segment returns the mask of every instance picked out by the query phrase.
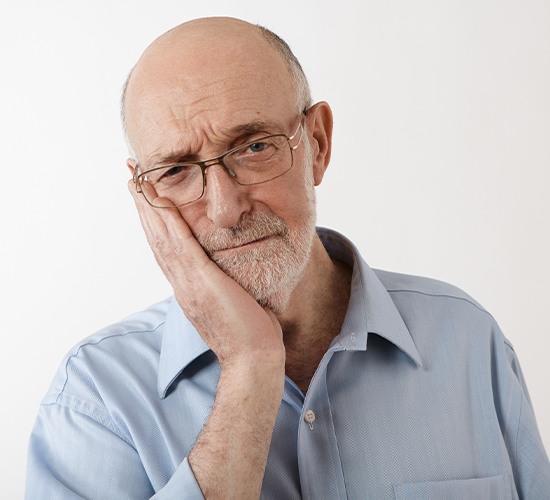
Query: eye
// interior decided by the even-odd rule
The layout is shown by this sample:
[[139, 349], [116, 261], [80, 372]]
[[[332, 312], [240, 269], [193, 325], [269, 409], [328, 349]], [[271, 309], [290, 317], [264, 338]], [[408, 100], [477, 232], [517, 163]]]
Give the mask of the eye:
[[266, 167], [268, 162], [278, 160], [284, 150], [282, 147], [284, 144], [284, 137], [272, 136], [270, 137], [257, 138], [258, 140], [247, 143], [234, 150], [225, 160], [229, 166], [232, 162], [236, 162], [236, 167], [239, 168], [245, 165], [257, 168], [261, 165]]
[[264, 151], [268, 148], [269, 144], [266, 142], [257, 142], [250, 144], [247, 149], [247, 152], [256, 153], [260, 153]]
[[175, 165], [165, 170], [161, 176], [161, 178], [166, 177], [174, 176], [180, 174], [184, 169], [185, 171], [185, 167], [179, 165]]
[[201, 174], [200, 168], [194, 165], [178, 164], [174, 164], [158, 170], [155, 182], [158, 183], [162, 183], [167, 185], [171, 185], [189, 181], [195, 178], [196, 176]]

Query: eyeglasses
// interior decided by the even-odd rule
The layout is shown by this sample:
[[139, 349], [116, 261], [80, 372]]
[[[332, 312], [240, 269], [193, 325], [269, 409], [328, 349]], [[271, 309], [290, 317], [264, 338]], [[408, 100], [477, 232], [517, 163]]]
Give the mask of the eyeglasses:
[[[158, 208], [180, 207], [198, 200], [203, 196], [207, 180], [206, 175], [206, 168], [220, 164], [236, 183], [244, 186], [262, 184], [280, 177], [293, 167], [293, 152], [300, 145], [303, 133], [302, 117], [293, 135], [277, 134], [264, 136], [233, 148], [219, 156], [205, 160], [192, 162], [180, 162], [153, 168], [144, 172], [140, 172], [139, 164], [135, 169], [134, 180], [137, 191], [143, 194], [147, 202], [152, 206]], [[291, 143], [295, 138], [301, 130], [297, 144], [292, 147]]]

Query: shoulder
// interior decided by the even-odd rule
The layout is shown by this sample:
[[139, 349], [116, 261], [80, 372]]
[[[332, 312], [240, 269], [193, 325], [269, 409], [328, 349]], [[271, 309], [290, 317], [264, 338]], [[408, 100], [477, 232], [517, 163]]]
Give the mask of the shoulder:
[[440, 299], [444, 299], [450, 304], [457, 305], [462, 305], [475, 309], [484, 314], [490, 316], [487, 310], [466, 292], [459, 288], [449, 283], [431, 278], [419, 276], [397, 273], [384, 270], [372, 269], [378, 278], [391, 296], [398, 299], [399, 295], [406, 297], [407, 295], [416, 296], [424, 296], [428, 301], [436, 302]]
[[115, 382], [125, 380], [127, 384], [135, 383], [136, 377], [155, 377], [162, 341], [163, 328], [170, 301], [169, 298], [104, 328], [79, 342], [66, 354], [61, 363], [43, 403], [48, 404], [55, 403], [72, 398], [81, 399], [102, 399], [100, 392], [108, 392]]
[[420, 353], [425, 366], [436, 366], [439, 362], [443, 366], [450, 366], [454, 360], [473, 370], [482, 370], [492, 366], [497, 366], [506, 371], [517, 362], [513, 347], [503, 333], [494, 317], [481, 305], [465, 291], [449, 283], [429, 278], [377, 270], [373, 270], [386, 289], [408, 329]]
[[480, 304], [466, 292], [452, 284], [429, 278], [377, 270], [373, 270], [386, 289], [406, 325], [416, 341], [425, 340], [427, 346], [433, 345], [432, 342], [448, 342], [457, 348], [458, 344], [470, 345], [499, 345], [504, 349], [506, 345], [510, 346], [492, 315]]
[[154, 349], [157, 343], [156, 334], [162, 329], [170, 302], [170, 298], [153, 305], [142, 311], [133, 314], [121, 320], [102, 329], [78, 343], [68, 352], [66, 358], [69, 363], [72, 359], [84, 356], [110, 352], [115, 356], [118, 349], [122, 349], [125, 356], [137, 355], [137, 351], [142, 351], [148, 346]]

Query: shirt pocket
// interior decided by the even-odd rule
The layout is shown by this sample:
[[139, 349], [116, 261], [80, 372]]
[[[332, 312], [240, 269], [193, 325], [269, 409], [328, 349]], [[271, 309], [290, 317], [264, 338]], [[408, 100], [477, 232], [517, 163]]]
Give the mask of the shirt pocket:
[[394, 486], [395, 496], [395, 500], [512, 500], [512, 490], [509, 476], [500, 475], [491, 477], [459, 480], [415, 483], [405, 483]]

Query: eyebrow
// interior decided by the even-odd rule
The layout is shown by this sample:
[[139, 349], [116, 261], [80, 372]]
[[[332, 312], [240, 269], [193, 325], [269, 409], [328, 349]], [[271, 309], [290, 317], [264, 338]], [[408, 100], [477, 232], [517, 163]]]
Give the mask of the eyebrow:
[[[222, 134], [230, 138], [230, 143], [244, 137], [260, 133], [264, 133], [268, 135], [276, 133], [285, 133], [283, 132], [275, 132], [273, 131], [282, 127], [274, 121], [256, 120], [246, 123], [237, 125], [227, 130]], [[152, 167], [164, 164], [169, 164], [188, 161], [196, 161], [197, 159], [191, 159], [192, 155], [188, 149], [183, 149], [169, 151], [168, 153], [159, 151], [150, 155], [147, 159], [147, 163]], [[231, 149], [231, 145], [228, 149]]]

